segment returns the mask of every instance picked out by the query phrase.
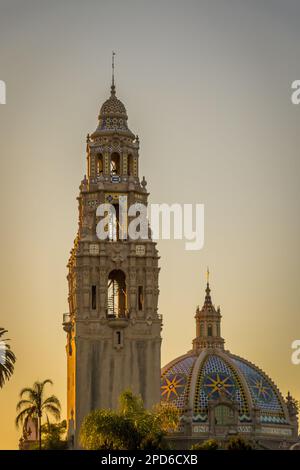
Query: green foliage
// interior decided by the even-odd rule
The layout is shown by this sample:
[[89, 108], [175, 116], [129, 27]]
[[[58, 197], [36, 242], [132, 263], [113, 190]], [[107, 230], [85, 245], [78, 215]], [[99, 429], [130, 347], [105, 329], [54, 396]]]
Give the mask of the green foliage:
[[80, 432], [80, 439], [83, 447], [89, 450], [96, 450], [101, 449], [114, 450], [133, 449], [136, 435], [136, 430], [132, 422], [124, 416], [120, 415], [113, 411], [101, 409], [91, 412], [84, 420]]
[[141, 397], [133, 395], [129, 390], [122, 393], [119, 400], [120, 402], [119, 409], [116, 411], [102, 409], [93, 411], [85, 417], [80, 430], [80, 440], [81, 444], [85, 449], [92, 450], [104, 449], [111, 450], [115, 450], [160, 449], [165, 448], [164, 438], [168, 430], [175, 429], [178, 423], [178, 413], [175, 407], [164, 405], [157, 405], [150, 411], [145, 409]]
[[239, 436], [234, 436], [236, 437], [231, 437], [228, 441], [226, 448], [228, 450], [242, 450], [240, 451], [249, 450], [253, 450], [253, 444], [249, 441]]
[[46, 450], [63, 450], [67, 448], [67, 441], [65, 438], [67, 424], [65, 419], [61, 422], [56, 424], [48, 422], [42, 425], [42, 448]]
[[7, 380], [9, 380], [12, 375], [14, 370], [14, 366], [16, 359], [15, 355], [11, 349], [8, 343], [9, 339], [2, 337], [8, 332], [4, 328], [0, 327], [0, 388], [2, 388]]
[[54, 395], [45, 398], [45, 393], [44, 391], [46, 384], [54, 384], [50, 379], [47, 379], [42, 382], [37, 381], [34, 383], [32, 388], [28, 387], [21, 390], [20, 395], [21, 400], [17, 403], [16, 410], [18, 412], [15, 423], [18, 428], [21, 424], [23, 426], [23, 430], [26, 429], [27, 422], [29, 418], [38, 419], [39, 443], [39, 448], [42, 448], [42, 428], [41, 421], [45, 413], [48, 421], [49, 421], [48, 415], [53, 416], [56, 420], [60, 419], [60, 414], [61, 406], [58, 398]]
[[218, 450], [219, 447], [218, 442], [214, 439], [208, 439], [208, 440], [195, 444], [191, 447], [191, 450], [214, 450], [212, 451]]

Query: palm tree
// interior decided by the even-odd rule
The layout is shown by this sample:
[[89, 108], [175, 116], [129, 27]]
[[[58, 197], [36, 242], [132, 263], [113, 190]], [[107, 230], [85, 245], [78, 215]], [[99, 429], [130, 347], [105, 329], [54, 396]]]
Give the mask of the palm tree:
[[16, 359], [15, 355], [10, 348], [8, 343], [9, 339], [1, 339], [7, 332], [4, 328], [0, 327], [0, 388], [4, 386], [5, 381], [9, 380], [12, 375], [14, 370], [14, 366]]
[[58, 421], [60, 418], [61, 405], [58, 399], [55, 395], [52, 395], [47, 398], [44, 397], [44, 389], [46, 384], [54, 385], [50, 379], [47, 379], [42, 382], [36, 381], [32, 388], [23, 388], [20, 393], [21, 400], [18, 403], [16, 407], [18, 414], [15, 421], [17, 428], [21, 424], [25, 427], [29, 418], [38, 418], [39, 449], [41, 450], [41, 437], [42, 427], [41, 423], [44, 412], [45, 413], [48, 421], [48, 414], [52, 415]]
[[99, 409], [93, 411], [86, 416], [80, 429], [80, 440], [81, 444], [85, 449], [92, 450], [97, 450], [101, 449], [110, 450], [145, 450], [164, 449], [167, 445], [164, 439], [169, 430], [175, 430], [178, 425], [178, 411], [173, 405], [162, 404], [155, 405], [152, 410], [146, 410], [140, 396], [135, 396], [129, 389], [120, 395], [120, 405], [118, 410]]

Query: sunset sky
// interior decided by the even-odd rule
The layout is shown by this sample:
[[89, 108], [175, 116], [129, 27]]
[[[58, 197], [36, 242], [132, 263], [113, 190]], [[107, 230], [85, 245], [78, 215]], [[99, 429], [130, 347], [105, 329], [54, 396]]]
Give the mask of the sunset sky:
[[258, 365], [270, 375], [285, 396], [288, 390], [300, 400], [300, 367], [291, 363], [291, 341], [300, 338], [300, 249], [300, 157], [300, 107], [291, 103], [291, 83], [300, 77], [300, 4], [298, 0], [185, 0], [86, 0], [0, 0], [0, 77], [7, 85], [7, 105], [0, 105], [1, 224], [0, 325], [6, 328], [17, 359], [14, 376], [0, 391], [0, 449], [17, 448], [20, 433], [14, 426], [15, 408], [20, 388], [50, 377], [55, 385], [47, 391], [57, 394], [66, 410], [66, 381], [65, 334], [62, 328], [62, 314], [68, 310], [67, 297], [66, 265], [78, 225], [77, 203], [78, 187], [86, 171], [85, 141], [87, 133], [95, 130], [100, 106], [109, 95], [111, 75], [111, 51], [116, 50], [116, 89], [128, 112], [130, 129], [140, 137], [140, 176], [146, 176], [151, 203], [203, 203], [205, 207], [205, 242], [202, 251], [185, 251], [184, 241], [159, 241], [158, 246], [161, 258], [159, 313], [164, 317], [162, 352], [162, 365], [190, 349], [195, 333], [194, 315], [196, 306], [203, 303], [206, 267], [210, 266], [213, 303], [221, 306], [223, 335], [226, 348]]

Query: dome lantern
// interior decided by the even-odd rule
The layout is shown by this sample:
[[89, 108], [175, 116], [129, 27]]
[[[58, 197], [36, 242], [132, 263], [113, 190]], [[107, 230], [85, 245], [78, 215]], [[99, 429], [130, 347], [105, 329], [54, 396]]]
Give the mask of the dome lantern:
[[224, 349], [224, 340], [221, 336], [221, 319], [220, 306], [216, 309], [212, 303], [210, 286], [209, 281], [209, 271], [207, 268], [207, 280], [205, 300], [201, 310], [197, 307], [195, 318], [196, 320], [196, 336], [193, 342], [193, 349], [196, 353], [200, 353], [204, 349], [208, 347], [211, 348], [217, 348]]

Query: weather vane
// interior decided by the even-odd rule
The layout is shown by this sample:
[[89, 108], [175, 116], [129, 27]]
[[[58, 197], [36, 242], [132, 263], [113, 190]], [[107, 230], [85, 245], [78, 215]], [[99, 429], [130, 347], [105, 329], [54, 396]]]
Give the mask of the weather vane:
[[114, 66], [115, 66], [114, 62], [114, 58], [116, 54], [113, 50], [112, 53], [112, 89], [116, 88], [115, 87], [114, 78]]

